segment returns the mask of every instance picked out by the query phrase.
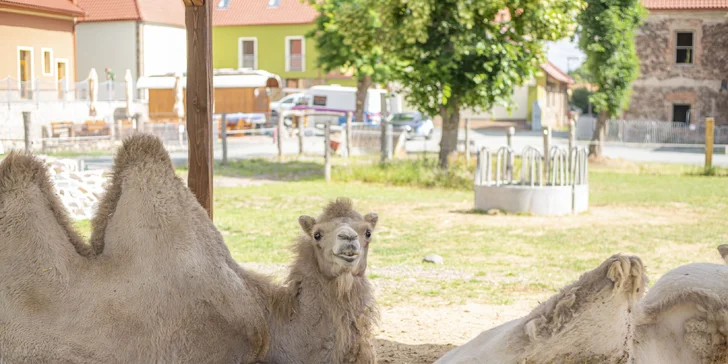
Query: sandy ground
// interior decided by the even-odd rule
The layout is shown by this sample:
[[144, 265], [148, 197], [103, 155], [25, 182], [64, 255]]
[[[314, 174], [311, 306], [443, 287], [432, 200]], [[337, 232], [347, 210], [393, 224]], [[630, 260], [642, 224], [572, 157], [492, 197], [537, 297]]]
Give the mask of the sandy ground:
[[527, 314], [537, 303], [522, 301], [509, 305], [481, 305], [477, 304], [453, 305], [431, 308], [425, 308], [414, 305], [400, 305], [382, 310], [380, 329], [377, 338], [378, 361], [382, 363], [413, 364], [431, 364], [453, 348], [466, 342], [473, 338], [483, 331]]

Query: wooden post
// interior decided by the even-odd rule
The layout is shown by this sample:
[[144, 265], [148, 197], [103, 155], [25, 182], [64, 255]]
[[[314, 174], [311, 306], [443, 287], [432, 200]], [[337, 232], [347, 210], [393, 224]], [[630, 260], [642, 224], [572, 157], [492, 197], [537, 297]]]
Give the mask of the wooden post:
[[353, 115], [352, 111], [347, 113], [346, 126], [346, 131], [345, 129], [346, 135], [346, 152], [347, 158], [351, 156], [351, 145], [352, 121]]
[[705, 168], [712, 168], [712, 160], [714, 144], [714, 118], [706, 118], [705, 129]]
[[569, 123], [568, 146], [570, 155], [572, 148], [576, 145], [575, 141], [576, 135], [575, 137], [576, 131], [575, 121], [571, 120], [570, 119]]
[[380, 124], [381, 128], [381, 162], [385, 162], [388, 158], [387, 143], [386, 138], [387, 140], [387, 102], [386, 104], [387, 99], [386, 94], [381, 94], [381, 120]]
[[27, 151], [31, 151], [31, 112], [22, 112], [24, 127], [24, 136], [25, 150]]
[[276, 139], [278, 152], [278, 156], [279, 160], [282, 160], [283, 156], [283, 135], [285, 126], [284, 125], [283, 118], [279, 116], [277, 123], [277, 137]]
[[544, 154], [543, 158], [544, 162], [544, 169], [546, 172], [545, 178], [547, 182], [547, 184], [550, 179], [550, 155], [549, 150], [550, 152], [551, 138], [551, 127], [549, 126], [542, 127], [544, 147]]
[[227, 133], [227, 114], [223, 113], [221, 116], [221, 131], [222, 153], [222, 159], [221, 166], [228, 166], [228, 156]]
[[302, 115], [297, 117], [298, 136], [299, 148], [299, 156], [303, 156], [304, 152], [304, 128], [306, 121], [306, 116]]
[[213, 92], [212, 43], [211, 39], [213, 4], [213, 0], [183, 0], [185, 7], [185, 20], [187, 32], [187, 47], [188, 51], [186, 97], [186, 116], [189, 146], [188, 151], [188, 160], [189, 166], [188, 185], [202, 207], [206, 209], [211, 220], [213, 216], [213, 157], [212, 128]]
[[466, 163], [468, 163], [469, 165], [471, 152], [470, 149], [470, 118], [465, 118], [465, 153]]
[[330, 139], [330, 128], [331, 130], [330, 122], [327, 121], [325, 124], [325, 139], [324, 144], [325, 144], [324, 148], [325, 168], [324, 173], [326, 182], [330, 182], [331, 178], [331, 159], [330, 152], [331, 154]]

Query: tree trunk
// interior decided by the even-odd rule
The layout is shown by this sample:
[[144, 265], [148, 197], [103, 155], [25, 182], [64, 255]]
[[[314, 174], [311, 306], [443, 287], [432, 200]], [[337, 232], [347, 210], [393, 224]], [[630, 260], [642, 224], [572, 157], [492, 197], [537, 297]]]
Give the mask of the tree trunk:
[[601, 157], [603, 153], [602, 148], [602, 143], [604, 139], [608, 119], [608, 115], [606, 111], [600, 111], [598, 115], [596, 125], [592, 139], [589, 149], [589, 156]]
[[459, 111], [459, 103], [454, 103], [449, 107], [442, 107], [440, 113], [442, 120], [442, 135], [440, 144], [439, 163], [440, 168], [444, 170], [448, 170], [449, 158], [450, 155], [457, 150], [458, 135], [460, 118]]
[[368, 88], [370, 87], [372, 83], [371, 76], [368, 75], [358, 76], [357, 82], [355, 118], [354, 122], [364, 122], [364, 105], [366, 101], [367, 93]]

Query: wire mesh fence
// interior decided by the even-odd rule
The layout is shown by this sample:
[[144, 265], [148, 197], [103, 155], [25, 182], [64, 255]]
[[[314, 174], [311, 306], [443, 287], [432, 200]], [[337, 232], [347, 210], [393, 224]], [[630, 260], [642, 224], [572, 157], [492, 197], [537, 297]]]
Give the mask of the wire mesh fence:
[[[644, 144], [668, 144], [701, 145], [705, 144], [705, 127], [704, 123], [696, 124], [690, 124], [679, 122], [674, 122], [643, 120], [608, 120], [605, 135], [605, 142]], [[596, 119], [581, 119], [577, 124], [576, 138], [580, 140], [591, 140], [596, 126]], [[714, 127], [714, 144], [728, 144], [728, 126], [722, 125]]]

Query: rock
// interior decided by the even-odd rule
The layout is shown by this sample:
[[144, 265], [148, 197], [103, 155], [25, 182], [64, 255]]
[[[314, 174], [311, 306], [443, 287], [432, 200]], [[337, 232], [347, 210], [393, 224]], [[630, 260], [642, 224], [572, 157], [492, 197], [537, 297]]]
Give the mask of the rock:
[[430, 255], [426, 255], [423, 259], [423, 262], [431, 263], [440, 265], [444, 263], [444, 259], [440, 256], [436, 254], [428, 254]]

